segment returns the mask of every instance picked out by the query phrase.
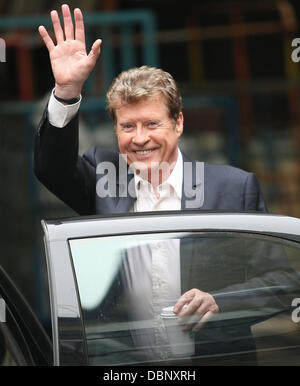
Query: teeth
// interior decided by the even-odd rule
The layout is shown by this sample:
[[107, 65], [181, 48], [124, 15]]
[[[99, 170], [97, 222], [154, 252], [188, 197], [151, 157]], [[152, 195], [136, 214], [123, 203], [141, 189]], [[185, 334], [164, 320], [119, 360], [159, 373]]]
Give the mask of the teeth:
[[146, 150], [142, 151], [137, 151], [135, 152], [139, 155], [143, 155], [148, 154], [152, 152], [152, 150]]

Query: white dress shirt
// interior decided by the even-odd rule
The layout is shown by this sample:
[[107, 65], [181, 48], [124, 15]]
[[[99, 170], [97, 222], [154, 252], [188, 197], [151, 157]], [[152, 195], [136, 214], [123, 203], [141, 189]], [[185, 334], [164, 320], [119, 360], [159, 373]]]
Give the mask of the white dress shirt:
[[65, 105], [57, 100], [54, 96], [53, 94], [54, 90], [53, 90], [50, 97], [48, 105], [48, 119], [51, 125], [56, 126], [54, 127], [62, 128], [66, 126], [76, 114], [79, 110], [82, 98], [81, 95], [78, 102], [74, 104], [69, 105]]
[[[180, 265], [180, 243], [179, 239], [151, 241], [144, 245], [127, 250], [125, 275], [129, 293], [131, 316], [131, 320], [151, 320], [154, 328], [141, 331], [135, 330], [132, 334], [135, 345], [147, 347], [148, 358], [168, 358], [170, 355], [166, 333], [160, 315], [162, 308], [174, 305], [181, 294]], [[132, 212], [154, 211], [181, 210], [181, 203], [183, 170], [182, 155], [178, 149], [178, 157], [174, 168], [168, 179], [158, 186], [156, 195], [151, 184], [138, 175], [134, 175], [137, 198], [132, 208]]]

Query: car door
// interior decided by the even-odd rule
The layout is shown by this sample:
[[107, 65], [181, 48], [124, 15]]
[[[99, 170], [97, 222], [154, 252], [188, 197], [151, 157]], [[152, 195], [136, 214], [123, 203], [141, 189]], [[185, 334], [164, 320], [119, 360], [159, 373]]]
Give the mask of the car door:
[[[300, 255], [300, 220], [292, 217], [254, 213], [193, 212], [163, 212], [68, 219], [42, 222], [44, 231], [50, 287], [54, 348], [54, 361], [56, 365], [151, 365], [156, 364], [187, 365], [300, 365], [300, 336], [299, 332], [300, 308]], [[168, 321], [161, 310], [167, 307], [172, 308], [181, 295], [193, 289], [211, 295], [219, 308], [205, 323], [201, 323], [201, 314], [179, 320], [175, 317]], [[192, 331], [199, 324], [199, 331]], [[170, 285], [176, 288], [169, 291]]]

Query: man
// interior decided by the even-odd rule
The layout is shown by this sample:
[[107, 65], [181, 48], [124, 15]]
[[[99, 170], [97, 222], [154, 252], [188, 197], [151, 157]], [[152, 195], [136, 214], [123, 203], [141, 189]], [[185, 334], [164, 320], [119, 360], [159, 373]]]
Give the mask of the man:
[[[64, 31], [61, 25], [56, 11], [50, 12], [56, 39], [56, 46], [44, 27], [39, 27], [39, 31], [48, 49], [55, 81], [55, 87], [37, 132], [35, 146], [35, 174], [45, 186], [81, 215], [160, 210], [201, 209], [243, 210], [266, 211], [266, 206], [255, 175], [232, 167], [203, 164], [188, 160], [178, 149], [178, 139], [183, 131], [183, 118], [180, 93], [174, 80], [171, 75], [159, 69], [144, 66], [121, 73], [114, 81], [107, 94], [107, 108], [114, 122], [120, 153], [94, 147], [88, 150], [82, 157], [78, 155], [78, 113], [83, 85], [95, 65], [100, 53], [101, 40], [96, 40], [89, 54], [86, 53], [83, 18], [80, 9], [74, 10], [75, 30], [73, 25], [70, 10], [67, 5], [62, 5]], [[219, 311], [219, 306], [211, 294], [194, 287], [182, 294], [175, 305], [174, 310], [182, 318], [198, 316], [197, 322], [192, 325], [193, 331], [198, 331], [206, 321]], [[179, 254], [179, 246], [169, 245], [168, 265], [172, 273], [178, 274], [180, 258], [175, 259]], [[111, 164], [117, 173], [115, 182], [105, 178], [105, 167], [108, 171]], [[173, 294], [177, 294], [180, 288], [173, 289]]]

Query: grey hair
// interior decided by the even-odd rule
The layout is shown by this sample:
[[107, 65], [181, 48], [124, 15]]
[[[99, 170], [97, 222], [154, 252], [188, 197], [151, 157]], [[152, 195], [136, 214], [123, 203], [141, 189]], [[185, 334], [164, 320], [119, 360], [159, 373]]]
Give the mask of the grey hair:
[[182, 109], [182, 99], [177, 85], [173, 77], [169, 73], [158, 68], [147, 66], [140, 66], [122, 72], [115, 78], [106, 95], [106, 109], [115, 123], [116, 121], [116, 109], [125, 104], [134, 104], [143, 99], [150, 98], [159, 95], [163, 95], [171, 119], [177, 120]]

